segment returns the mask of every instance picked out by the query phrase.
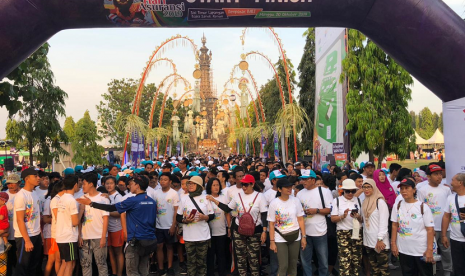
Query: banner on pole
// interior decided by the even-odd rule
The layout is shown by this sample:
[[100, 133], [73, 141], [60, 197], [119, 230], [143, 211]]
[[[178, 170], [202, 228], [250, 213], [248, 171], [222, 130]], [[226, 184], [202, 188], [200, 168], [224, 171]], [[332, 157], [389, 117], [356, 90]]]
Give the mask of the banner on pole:
[[138, 150], [139, 146], [138, 132], [133, 132], [131, 142], [131, 147], [132, 163], [137, 165], [138, 164], [139, 154]]
[[279, 143], [278, 137], [278, 133], [277, 135], [276, 128], [273, 132], [273, 138], [274, 150], [274, 154], [276, 158], [279, 158], [279, 146], [278, 141]]

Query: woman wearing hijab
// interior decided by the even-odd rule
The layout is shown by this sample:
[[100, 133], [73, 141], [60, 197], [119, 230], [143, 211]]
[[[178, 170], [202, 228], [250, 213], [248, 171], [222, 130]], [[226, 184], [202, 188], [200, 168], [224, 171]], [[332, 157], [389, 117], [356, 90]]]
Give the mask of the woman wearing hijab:
[[183, 238], [185, 242], [187, 261], [187, 267], [188, 275], [207, 275], [207, 253], [211, 237], [210, 229], [208, 222], [214, 219], [215, 215], [210, 201], [206, 199], [206, 195], [202, 195], [203, 189], [203, 179], [199, 176], [193, 176], [187, 183], [187, 189], [190, 195], [182, 197], [179, 205], [176, 218], [177, 222], [183, 224]]
[[394, 204], [396, 197], [396, 193], [387, 179], [386, 174], [381, 170], [379, 169], [374, 172], [373, 177], [377, 187], [384, 197], [389, 208], [389, 210], [391, 210]]
[[373, 276], [380, 276], [389, 275], [389, 269], [388, 265], [389, 255], [389, 245], [388, 222], [390, 213], [387, 204], [383, 195], [378, 189], [375, 181], [371, 179], [365, 179], [362, 186], [365, 196], [362, 206], [362, 212], [364, 224], [363, 231], [363, 244], [368, 254], [369, 259], [373, 272]]

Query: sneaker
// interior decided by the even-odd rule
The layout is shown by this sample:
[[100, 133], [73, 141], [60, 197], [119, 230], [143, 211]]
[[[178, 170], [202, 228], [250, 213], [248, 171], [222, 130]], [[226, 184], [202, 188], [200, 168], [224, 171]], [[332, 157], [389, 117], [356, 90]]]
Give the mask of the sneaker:
[[175, 272], [173, 268], [168, 268], [167, 273], [168, 276], [174, 276], [175, 274]]
[[394, 265], [391, 263], [389, 263], [388, 267], [390, 268], [388, 269], [394, 270], [398, 268], [398, 266]]
[[158, 276], [166, 276], [167, 274], [166, 275], [166, 270], [164, 269], [160, 270], [159, 268], [157, 275]]
[[187, 267], [185, 262], [180, 262], [179, 265], [179, 270], [181, 275], [187, 275]]
[[8, 242], [5, 246], [4, 252], [6, 253], [7, 252], [12, 248], [12, 245], [9, 243]]

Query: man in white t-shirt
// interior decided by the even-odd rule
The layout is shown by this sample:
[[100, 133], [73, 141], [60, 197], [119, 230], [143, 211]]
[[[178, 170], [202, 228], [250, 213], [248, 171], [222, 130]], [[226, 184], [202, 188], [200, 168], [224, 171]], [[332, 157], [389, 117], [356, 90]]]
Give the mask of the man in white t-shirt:
[[363, 166], [363, 171], [362, 175], [363, 179], [369, 178], [371, 179], [373, 178], [373, 174], [375, 169], [375, 166], [373, 162], [368, 161], [367, 163], [366, 161], [364, 168]]
[[[444, 272], [443, 273], [444, 276], [450, 276], [452, 269], [452, 262], [451, 249], [445, 247], [441, 238], [442, 223], [445, 207], [447, 207], [447, 200], [451, 193], [450, 188], [443, 185], [440, 185], [442, 180], [442, 168], [436, 164], [430, 164], [427, 168], [428, 185], [423, 186], [417, 190], [417, 196], [419, 201], [427, 204], [431, 210], [434, 222], [434, 229], [436, 233], [436, 241], [439, 246], [442, 260], [441, 260]], [[446, 237], [449, 238], [450, 234], [450, 227], [446, 233]]]
[[39, 183], [38, 187], [35, 188], [33, 192], [34, 193], [36, 194], [39, 200], [39, 205], [41, 214], [42, 214], [44, 210], [45, 196], [46, 195], [48, 191], [49, 181], [48, 174], [44, 172], [39, 170], [38, 173], [39, 179]]
[[[179, 195], [175, 190], [171, 188], [172, 180], [171, 180], [173, 176], [169, 173], [162, 173], [159, 178], [160, 180], [161, 189], [156, 191], [154, 200], [156, 201], [157, 205], [156, 236], [158, 240], [157, 251], [157, 257], [159, 269], [159, 275], [165, 275], [166, 273], [170, 276], [175, 274], [173, 267], [173, 245], [176, 241], [175, 237], [177, 224], [176, 219], [176, 215], [179, 204]], [[168, 267], [167, 272], [164, 268], [164, 255], [163, 248], [165, 244], [167, 251]]]
[[305, 188], [298, 193], [297, 197], [300, 201], [304, 210], [305, 230], [306, 231], [307, 247], [302, 252], [302, 264], [305, 275], [313, 275], [312, 266], [313, 251], [315, 250], [317, 255], [319, 275], [324, 276], [328, 275], [328, 252], [326, 216], [329, 215], [333, 198], [331, 192], [327, 189], [316, 186], [316, 179], [317, 177], [314, 171], [310, 170], [301, 170], [302, 176], [298, 177], [303, 180], [303, 184]]
[[42, 242], [40, 224], [40, 211], [38, 196], [32, 192], [39, 183], [38, 173], [34, 168], [29, 168], [21, 172], [21, 176], [25, 183], [23, 189], [19, 191], [14, 200], [14, 217], [13, 219], [18, 258], [16, 266], [15, 275], [26, 275], [36, 271], [36, 268], [41, 262]]
[[[465, 173], [460, 173], [455, 175], [452, 179], [451, 185], [456, 194], [451, 195], [448, 197], [442, 220], [442, 241], [445, 248], [451, 248], [452, 261], [453, 265], [453, 269], [457, 275], [462, 275], [465, 271], [465, 263], [462, 258], [465, 254], [465, 236], [464, 231], [460, 230], [465, 226], [465, 203]], [[450, 243], [449, 240], [449, 228], [451, 229], [450, 234]]]
[[[83, 276], [92, 276], [92, 257], [94, 256], [97, 267], [98, 268], [99, 276], [108, 276], [107, 257], [107, 242], [109, 212], [104, 211], [92, 208], [89, 206], [80, 205], [80, 217], [84, 216], [81, 221], [80, 230], [79, 244], [81, 248], [80, 251], [82, 271]], [[90, 199], [93, 202], [104, 204], [110, 204], [109, 200], [101, 195], [101, 193], [96, 190], [98, 178], [96, 174], [91, 172], [83, 175], [83, 183], [82, 187], [86, 197]]]
[[79, 223], [77, 203], [74, 198], [74, 194], [78, 187], [78, 178], [74, 175], [69, 175], [64, 178], [63, 183], [65, 191], [58, 201], [57, 206], [57, 215], [55, 229], [55, 237], [59, 250], [60, 256], [62, 263], [60, 269], [57, 273], [58, 275], [71, 276], [73, 272], [78, 253], [78, 237], [79, 233], [78, 228]]
[[17, 260], [16, 252], [17, 248], [15, 239], [14, 222], [13, 220], [14, 216], [14, 201], [16, 196], [20, 190], [21, 179], [18, 174], [12, 173], [6, 177], [6, 184], [8, 189], [6, 192], [10, 198], [6, 204], [8, 212], [8, 218], [10, 226], [9, 231], [8, 242], [12, 245], [8, 252], [7, 269], [7, 275], [12, 275], [14, 269], [16, 265], [16, 258]]

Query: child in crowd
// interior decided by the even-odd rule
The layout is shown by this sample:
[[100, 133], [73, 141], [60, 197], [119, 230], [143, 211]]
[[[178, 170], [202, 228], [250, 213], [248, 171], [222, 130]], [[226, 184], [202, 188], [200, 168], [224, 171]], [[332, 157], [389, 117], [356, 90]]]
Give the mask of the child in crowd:
[[12, 245], [8, 242], [8, 238], [9, 232], [8, 232], [10, 225], [8, 219], [8, 211], [6, 205], [7, 201], [8, 202], [9, 198], [8, 194], [5, 192], [0, 192], [0, 228], [1, 236], [3, 239], [5, 246], [5, 252], [6, 252], [10, 249]]

